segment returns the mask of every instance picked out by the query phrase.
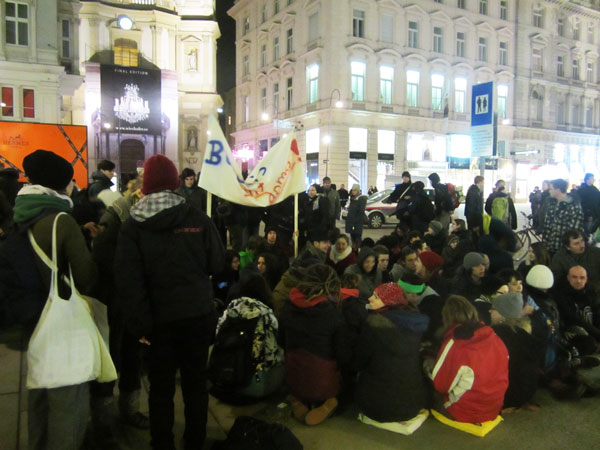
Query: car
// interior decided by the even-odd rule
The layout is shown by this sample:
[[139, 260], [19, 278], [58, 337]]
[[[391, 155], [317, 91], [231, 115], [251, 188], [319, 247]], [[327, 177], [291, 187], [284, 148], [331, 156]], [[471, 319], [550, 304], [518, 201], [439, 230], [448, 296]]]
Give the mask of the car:
[[[369, 227], [375, 229], [381, 228], [384, 224], [391, 224], [395, 225], [399, 222], [395, 214], [396, 208], [396, 203], [387, 203], [386, 201], [395, 189], [386, 189], [375, 193], [368, 197], [365, 212], [365, 219], [364, 223]], [[427, 195], [433, 201], [434, 189], [424, 189]], [[342, 211], [342, 220], [346, 220], [347, 210]]]

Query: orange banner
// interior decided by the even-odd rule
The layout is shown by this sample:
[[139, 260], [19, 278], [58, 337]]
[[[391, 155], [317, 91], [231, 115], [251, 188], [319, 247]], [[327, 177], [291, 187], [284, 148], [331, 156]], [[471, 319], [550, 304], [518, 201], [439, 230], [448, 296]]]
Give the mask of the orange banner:
[[26, 181], [23, 170], [22, 164], [24, 157], [38, 149], [42, 149], [52, 151], [64, 158], [72, 164], [74, 171], [74, 178], [80, 189], [88, 186], [88, 175], [87, 126], [82, 126], [13, 122], [0, 122], [0, 160], [6, 168], [11, 167], [21, 171], [20, 181]]

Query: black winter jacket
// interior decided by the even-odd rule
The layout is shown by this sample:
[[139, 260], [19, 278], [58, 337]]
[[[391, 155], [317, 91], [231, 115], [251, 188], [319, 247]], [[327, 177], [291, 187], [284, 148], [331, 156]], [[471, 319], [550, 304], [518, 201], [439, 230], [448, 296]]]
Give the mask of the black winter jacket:
[[390, 422], [407, 420], [415, 417], [426, 404], [427, 393], [422, 374], [419, 350], [420, 336], [427, 329], [428, 319], [424, 315], [395, 309], [380, 313], [370, 313], [359, 340], [355, 356], [355, 368], [359, 371], [359, 375], [355, 393], [355, 398], [361, 411], [371, 419], [381, 422]]
[[209, 274], [220, 273], [224, 264], [224, 249], [216, 228], [208, 216], [186, 202], [164, 210], [140, 223], [131, 218], [122, 225], [119, 237], [115, 261], [115, 276], [119, 297], [123, 307], [130, 332], [137, 337], [150, 336], [154, 324], [168, 323], [183, 319], [204, 316], [214, 311], [212, 287]]

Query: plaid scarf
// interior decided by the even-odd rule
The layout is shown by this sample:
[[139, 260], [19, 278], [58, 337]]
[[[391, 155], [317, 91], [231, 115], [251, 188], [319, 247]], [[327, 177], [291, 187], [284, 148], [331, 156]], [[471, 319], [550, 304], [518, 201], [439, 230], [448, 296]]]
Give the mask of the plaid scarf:
[[171, 191], [160, 191], [162, 192], [153, 193], [143, 197], [140, 201], [133, 206], [130, 213], [133, 219], [138, 222], [142, 222], [169, 208], [185, 203], [185, 199], [179, 195]]

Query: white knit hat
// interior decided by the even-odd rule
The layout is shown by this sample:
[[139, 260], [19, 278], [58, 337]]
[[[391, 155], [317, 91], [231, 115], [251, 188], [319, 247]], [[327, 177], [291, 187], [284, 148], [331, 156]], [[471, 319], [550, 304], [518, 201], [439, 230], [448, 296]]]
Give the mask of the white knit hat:
[[526, 283], [531, 286], [538, 289], [549, 289], [553, 286], [554, 282], [554, 277], [552, 271], [548, 267], [544, 265], [539, 264], [532, 267], [527, 275], [526, 279]]

